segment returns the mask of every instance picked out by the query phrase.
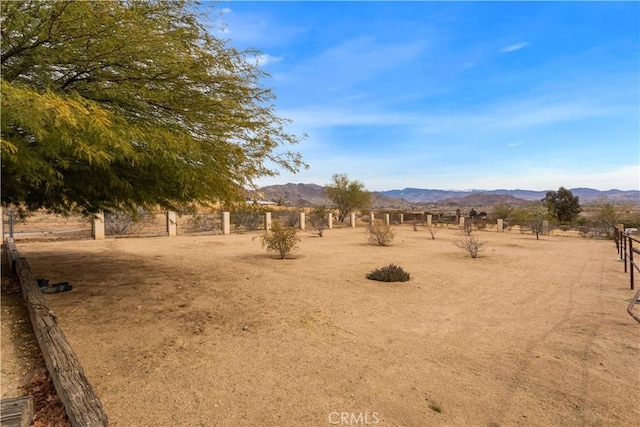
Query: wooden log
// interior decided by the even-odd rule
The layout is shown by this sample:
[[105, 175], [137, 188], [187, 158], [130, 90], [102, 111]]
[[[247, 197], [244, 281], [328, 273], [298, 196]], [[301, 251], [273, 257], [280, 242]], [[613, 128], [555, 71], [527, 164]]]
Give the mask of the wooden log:
[[88, 381], [78, 359], [59, 326], [54, 312], [50, 310], [26, 259], [20, 256], [12, 239], [7, 239], [6, 245], [9, 252], [10, 259], [15, 263], [16, 270], [30, 317], [33, 329], [46, 365], [57, 393], [65, 408], [69, 420], [73, 427], [106, 427], [108, 423], [107, 415], [93, 388]]
[[20, 396], [22, 397], [10, 398], [5, 398], [0, 401], [0, 426], [5, 427], [27, 427], [31, 426], [33, 418], [33, 398], [30, 396]]

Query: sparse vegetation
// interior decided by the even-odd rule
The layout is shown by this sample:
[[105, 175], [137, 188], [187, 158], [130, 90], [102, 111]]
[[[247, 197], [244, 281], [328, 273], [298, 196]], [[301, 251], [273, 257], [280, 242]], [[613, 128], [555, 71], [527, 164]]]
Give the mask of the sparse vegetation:
[[477, 258], [478, 254], [485, 249], [487, 242], [481, 240], [477, 237], [470, 234], [464, 234], [463, 236], [455, 240], [454, 239], [454, 244], [462, 251], [469, 254], [471, 258]]
[[198, 213], [193, 215], [187, 222], [186, 228], [191, 232], [202, 232], [215, 230], [216, 228], [220, 229], [219, 219], [219, 215], [214, 214], [205, 212], [206, 213]]
[[323, 237], [324, 230], [328, 227], [328, 219], [327, 219], [329, 212], [325, 206], [319, 206], [314, 209], [311, 213], [309, 219], [312, 231], [320, 237]]
[[390, 226], [382, 221], [375, 221], [367, 227], [367, 232], [369, 240], [372, 244], [376, 244], [380, 246], [386, 246], [390, 245], [395, 235]]
[[387, 282], [404, 282], [410, 280], [410, 274], [402, 269], [404, 268], [393, 264], [377, 269], [368, 273], [366, 277], [367, 279]]
[[508, 204], [504, 203], [499, 203], [495, 205], [494, 204], [491, 217], [494, 219], [506, 219], [510, 217], [514, 209], [513, 207]]
[[299, 223], [300, 213], [295, 210], [291, 210], [293, 211], [288, 211], [284, 218], [285, 224], [290, 227], [297, 227]]
[[512, 225], [519, 225], [522, 233], [525, 233], [530, 231], [535, 235], [537, 240], [539, 239], [539, 235], [543, 232], [543, 227], [545, 216], [538, 205], [533, 207], [514, 209], [510, 220]]
[[237, 227], [242, 227], [250, 231], [258, 230], [262, 226], [265, 210], [261, 207], [257, 205], [243, 204], [232, 211], [230, 220], [233, 225]]
[[268, 250], [275, 251], [279, 253], [281, 259], [285, 259], [286, 257], [293, 249], [297, 248], [297, 245], [301, 240], [297, 234], [298, 229], [282, 225], [278, 222], [273, 222], [271, 229], [261, 236], [262, 244]]
[[435, 237], [438, 231], [437, 224], [433, 224], [427, 227], [427, 229], [433, 241], [434, 239], [435, 241]]
[[107, 234], [123, 235], [132, 228], [135, 224], [150, 220], [152, 218], [152, 214], [143, 208], [139, 207], [133, 211], [116, 211], [105, 214], [105, 226]]
[[593, 216], [593, 220], [598, 230], [599, 234], [605, 235], [608, 239], [613, 236], [613, 230], [615, 226], [619, 221], [625, 209], [630, 209], [629, 207], [623, 206], [615, 206], [606, 199], [606, 197], [602, 197], [596, 203], [596, 210]]

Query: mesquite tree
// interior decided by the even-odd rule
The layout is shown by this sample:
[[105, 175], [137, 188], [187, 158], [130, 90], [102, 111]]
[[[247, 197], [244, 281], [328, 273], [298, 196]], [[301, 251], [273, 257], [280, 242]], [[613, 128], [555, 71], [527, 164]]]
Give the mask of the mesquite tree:
[[364, 184], [356, 180], [350, 181], [346, 174], [334, 174], [332, 178], [333, 182], [325, 187], [327, 197], [334, 203], [335, 207], [338, 211], [338, 221], [343, 222], [349, 213], [356, 209], [368, 208], [371, 203], [371, 193], [364, 189]]
[[286, 131], [287, 120], [276, 116], [272, 92], [260, 83], [266, 75], [255, 62], [256, 52], [235, 50], [227, 41], [212, 36], [206, 28], [195, 4], [189, 1], [138, 0], [126, 2], [98, 1], [24, 1], [1, 1], [1, 119], [2, 203], [25, 206], [30, 209], [45, 208], [59, 212], [135, 209], [148, 206], [176, 209], [217, 201], [242, 200], [244, 190], [258, 177], [276, 175], [280, 168], [294, 172], [305, 166], [299, 154], [283, 148], [300, 140]]

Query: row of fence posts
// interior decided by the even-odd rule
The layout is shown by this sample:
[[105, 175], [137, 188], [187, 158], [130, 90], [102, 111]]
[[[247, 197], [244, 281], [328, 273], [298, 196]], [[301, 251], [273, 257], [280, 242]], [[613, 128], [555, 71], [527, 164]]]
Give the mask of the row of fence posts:
[[[92, 237], [97, 240], [105, 238], [105, 222], [104, 213], [93, 214], [92, 229]], [[166, 214], [166, 231], [169, 236], [177, 236], [177, 216], [175, 212], [169, 211]], [[222, 234], [227, 235], [231, 234], [231, 212], [221, 212], [221, 220]], [[299, 212], [298, 228], [302, 230], [306, 230], [306, 216], [305, 212]], [[264, 215], [265, 230], [270, 230], [272, 222], [271, 212], [266, 212]], [[328, 229], [333, 229], [334, 214], [330, 212], [327, 216], [326, 224]], [[356, 228], [356, 213], [350, 213], [348, 224], [350, 228]], [[459, 227], [464, 227], [471, 223], [471, 218], [467, 217], [460, 217], [459, 222]], [[497, 219], [497, 232], [503, 232], [504, 228], [503, 219]], [[427, 227], [432, 227], [433, 216], [427, 213], [425, 222]], [[390, 225], [391, 215], [387, 213], [382, 215], [382, 219], [386, 225]], [[369, 215], [369, 222], [372, 223], [377, 219], [375, 213], [371, 212]], [[404, 215], [399, 213], [399, 220], [400, 224], [404, 224]], [[546, 228], [548, 231], [548, 224]]]
[[[634, 254], [640, 255], [640, 239], [633, 236], [627, 231], [625, 231], [623, 224], [618, 224], [614, 230], [614, 236], [616, 247], [620, 257], [620, 260], [624, 262], [624, 271], [630, 275], [630, 289], [634, 291], [634, 281], [635, 269], [640, 273], [640, 264], [634, 258]], [[640, 290], [638, 290], [635, 295], [631, 298], [630, 303], [627, 309], [628, 314], [640, 323], [640, 316], [633, 311], [640, 297]]]
[[[106, 234], [105, 229], [105, 217], [103, 213], [95, 213], [92, 219], [92, 237], [97, 240], [104, 239]], [[166, 214], [166, 231], [168, 236], [177, 236], [177, 213], [169, 210]], [[226, 235], [231, 234], [231, 212], [221, 212], [222, 234]], [[14, 209], [8, 209], [8, 217], [9, 237], [13, 239], [14, 235], [15, 212]], [[305, 212], [299, 212], [298, 226], [301, 230], [305, 230], [306, 226], [306, 217]], [[265, 229], [270, 230], [272, 222], [271, 217], [271, 212], [265, 212], [264, 217]], [[459, 226], [463, 228], [471, 224], [471, 218], [467, 217], [459, 217]], [[356, 214], [352, 212], [349, 216], [349, 227], [356, 228]], [[327, 229], [333, 229], [333, 213], [327, 213]], [[497, 219], [496, 231], [500, 232], [504, 232], [504, 223], [502, 219]], [[427, 227], [432, 227], [433, 215], [427, 214], [424, 222]], [[390, 225], [391, 214], [381, 214], [383, 220], [386, 225]], [[369, 215], [370, 224], [374, 222], [376, 218], [372, 211]], [[399, 220], [400, 224], [404, 224], [404, 215], [399, 213]], [[549, 228], [547, 221], [543, 228], [548, 232]], [[4, 236], [4, 227], [0, 221], [0, 225]]]
[[617, 250], [620, 257], [620, 260], [624, 262], [624, 272], [630, 274], [630, 289], [634, 291], [634, 270], [640, 271], [640, 266], [637, 261], [634, 260], [634, 253], [640, 256], [640, 239], [632, 236], [627, 232], [626, 233], [623, 224], [618, 224], [615, 228], [614, 237]]

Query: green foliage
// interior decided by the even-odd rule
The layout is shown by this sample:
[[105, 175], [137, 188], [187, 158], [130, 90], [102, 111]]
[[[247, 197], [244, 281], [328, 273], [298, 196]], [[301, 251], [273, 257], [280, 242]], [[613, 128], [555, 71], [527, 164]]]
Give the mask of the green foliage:
[[334, 174], [332, 178], [333, 182], [325, 187], [326, 195], [334, 204], [338, 212], [338, 220], [343, 223], [347, 216], [355, 209], [364, 209], [369, 207], [371, 203], [371, 193], [364, 189], [364, 184], [356, 180], [350, 182], [346, 174]]
[[614, 228], [619, 221], [626, 207], [616, 207], [605, 198], [600, 198], [596, 203], [596, 210], [591, 218], [599, 229], [600, 228], [607, 237], [612, 237]]
[[366, 277], [367, 279], [387, 282], [404, 282], [410, 280], [410, 274], [404, 271], [402, 267], [393, 264], [377, 269], [368, 273]]
[[558, 191], [548, 191], [544, 199], [542, 200], [547, 208], [550, 215], [560, 221], [571, 221], [577, 218], [582, 209], [579, 202], [579, 197], [573, 195], [571, 191], [561, 186]]
[[157, 205], [174, 210], [213, 202], [240, 200], [243, 192], [256, 178], [275, 175], [279, 168], [294, 172], [305, 166], [299, 154], [282, 149], [300, 139], [286, 132], [287, 120], [276, 116], [272, 92], [260, 85], [265, 74], [256, 64], [254, 51], [237, 51], [225, 41], [211, 36], [201, 21], [194, 3], [187, 1], [142, 0], [131, 2], [23, 0], [1, 2], [2, 30], [1, 50], [2, 58], [1, 106], [2, 204], [22, 204], [31, 209], [46, 208], [59, 213], [76, 209], [86, 212], [129, 210]]
[[514, 209], [509, 204], [503, 203], [499, 203], [494, 206], [493, 205], [492, 218], [495, 219], [504, 219], [502, 220], [509, 218], [512, 213]]
[[510, 223], [513, 225], [519, 225], [522, 233], [530, 231], [535, 235], [537, 240], [539, 239], [539, 235], [543, 232], [543, 223], [545, 219], [545, 216], [541, 210], [540, 206], [534, 206], [527, 208], [520, 208], [514, 209], [510, 218]]
[[367, 228], [367, 232], [369, 241], [373, 244], [376, 244], [380, 246], [386, 246], [390, 245], [395, 235], [390, 226], [384, 222], [378, 220], [371, 224]]
[[281, 259], [285, 259], [288, 254], [294, 249], [296, 248], [301, 239], [297, 235], [298, 229], [291, 227], [282, 226], [279, 222], [273, 222], [271, 229], [261, 236], [262, 244], [268, 250], [275, 251], [279, 253]]

